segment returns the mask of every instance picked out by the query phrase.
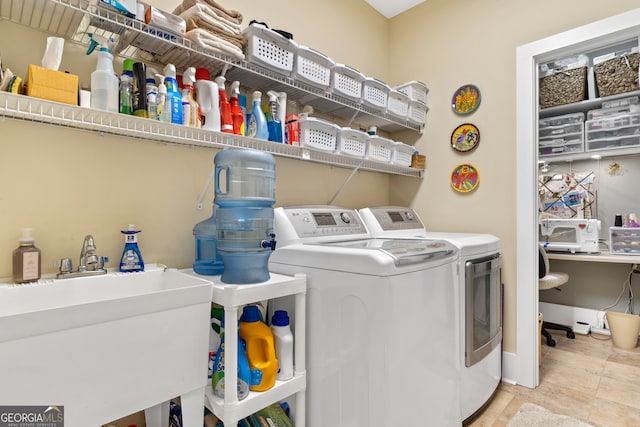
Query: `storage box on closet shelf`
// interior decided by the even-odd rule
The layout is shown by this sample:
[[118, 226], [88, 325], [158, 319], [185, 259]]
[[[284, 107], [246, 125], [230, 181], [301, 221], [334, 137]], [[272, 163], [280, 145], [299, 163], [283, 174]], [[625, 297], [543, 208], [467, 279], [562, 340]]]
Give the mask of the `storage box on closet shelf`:
[[245, 49], [246, 58], [248, 62], [257, 64], [288, 76], [293, 72], [295, 54], [298, 46], [294, 41], [287, 38], [261, 24], [253, 23], [243, 30], [242, 35], [247, 41]]
[[366, 77], [363, 83], [363, 87], [362, 100], [363, 104], [381, 112], [386, 112], [387, 110], [388, 96], [391, 89], [387, 84], [377, 79], [370, 77]]
[[394, 87], [392, 88], [408, 96], [410, 100], [415, 101], [419, 101], [426, 105], [427, 101], [426, 101], [428, 90], [426, 84], [419, 81], [411, 81]]
[[406, 95], [395, 89], [390, 89], [388, 97], [388, 101], [387, 112], [392, 115], [402, 119], [406, 119], [408, 115], [410, 98]]
[[358, 71], [350, 67], [343, 64], [335, 64], [331, 70], [331, 92], [339, 96], [342, 96], [356, 102], [360, 102], [362, 99], [362, 86], [366, 77]]
[[311, 85], [325, 90], [329, 89], [331, 80], [331, 70], [335, 63], [334, 61], [325, 55], [315, 50], [305, 46], [299, 45], [296, 52], [295, 65], [292, 77], [303, 81]]
[[359, 130], [348, 127], [342, 127], [338, 135], [336, 153], [354, 157], [363, 158], [366, 154], [369, 134]]
[[299, 119], [300, 144], [301, 146], [317, 150], [329, 152], [334, 152], [336, 148], [337, 136], [340, 130], [340, 127], [328, 121], [312, 117], [305, 117], [301, 115]]
[[638, 71], [640, 63], [640, 55], [638, 47], [633, 48], [599, 56], [593, 59], [593, 67], [597, 89], [600, 97], [615, 95], [621, 93], [639, 90]]
[[407, 118], [409, 122], [419, 125], [423, 125], [426, 124], [426, 117], [428, 108], [425, 104], [420, 101], [412, 100], [409, 104], [409, 108]]
[[393, 146], [392, 153], [391, 163], [397, 165], [409, 167], [412, 162], [412, 156], [415, 150], [412, 146], [405, 144], [401, 142], [395, 142]]
[[366, 159], [385, 163], [389, 163], [391, 161], [393, 149], [395, 143], [391, 140], [377, 135], [369, 136], [368, 141], [367, 153], [365, 157]]

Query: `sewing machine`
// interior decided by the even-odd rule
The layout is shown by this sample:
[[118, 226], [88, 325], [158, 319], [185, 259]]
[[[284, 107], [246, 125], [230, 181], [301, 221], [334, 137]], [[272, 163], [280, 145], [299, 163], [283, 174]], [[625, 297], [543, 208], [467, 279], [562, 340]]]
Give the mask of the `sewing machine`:
[[600, 220], [594, 219], [540, 219], [540, 240], [544, 248], [548, 251], [579, 253], [599, 253], [599, 231], [601, 228], [601, 224]]

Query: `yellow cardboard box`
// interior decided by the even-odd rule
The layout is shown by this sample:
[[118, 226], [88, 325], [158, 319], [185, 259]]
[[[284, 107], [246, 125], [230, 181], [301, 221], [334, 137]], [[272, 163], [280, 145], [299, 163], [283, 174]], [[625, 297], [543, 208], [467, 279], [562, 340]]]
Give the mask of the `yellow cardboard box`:
[[78, 76], [71, 74], [44, 68], [31, 64], [28, 67], [28, 73], [26, 87], [26, 94], [33, 97], [55, 101], [74, 105], [78, 105]]

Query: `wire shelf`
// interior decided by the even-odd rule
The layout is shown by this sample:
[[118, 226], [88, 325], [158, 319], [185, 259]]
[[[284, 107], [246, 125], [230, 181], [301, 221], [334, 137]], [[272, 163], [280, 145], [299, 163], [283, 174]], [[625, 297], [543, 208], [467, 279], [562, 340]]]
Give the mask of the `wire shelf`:
[[422, 178], [422, 171], [417, 169], [372, 161], [365, 161], [337, 154], [316, 151], [305, 148], [251, 138], [166, 123], [139, 117], [74, 106], [11, 93], [0, 92], [0, 117], [28, 121], [96, 132], [164, 143], [214, 148], [234, 147], [255, 149], [271, 153], [277, 156], [352, 169], [357, 167], [362, 170]]
[[[288, 99], [312, 106], [319, 111], [325, 112], [352, 122], [356, 118], [364, 125], [374, 125], [387, 132], [410, 130], [422, 133], [424, 126], [412, 123], [369, 108], [360, 104], [252, 63], [223, 55], [203, 48], [187, 39], [165, 38], [157, 35], [158, 30], [145, 23], [100, 6], [91, 0], [0, 0], [0, 16], [5, 19], [86, 45], [89, 41], [88, 32], [108, 37], [117, 35], [118, 43], [113, 50], [115, 54], [125, 57], [138, 59], [160, 66], [173, 63], [179, 71], [191, 66], [207, 68], [212, 75], [225, 74], [228, 79], [239, 80], [248, 87], [256, 89], [267, 88], [287, 92]], [[144, 50], [135, 46], [145, 46]]]

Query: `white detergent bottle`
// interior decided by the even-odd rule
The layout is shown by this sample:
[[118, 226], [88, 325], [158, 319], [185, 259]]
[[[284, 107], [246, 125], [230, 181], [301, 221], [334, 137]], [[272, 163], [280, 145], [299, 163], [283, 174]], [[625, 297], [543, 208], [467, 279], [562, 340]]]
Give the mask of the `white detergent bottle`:
[[99, 45], [97, 65], [96, 69], [91, 75], [91, 99], [90, 104], [92, 109], [98, 109], [118, 113], [119, 111], [119, 80], [114, 71], [113, 62], [113, 56], [111, 53], [110, 48], [115, 42], [113, 38], [106, 38], [89, 33], [91, 40], [89, 47], [86, 53], [89, 56]]
[[195, 67], [189, 67], [183, 74], [182, 81], [183, 79], [182, 102], [182, 116], [183, 114], [182, 124], [188, 126], [198, 128], [200, 127], [200, 113], [199, 106], [194, 97], [195, 71], [196, 73]]
[[210, 130], [219, 132], [221, 129], [221, 123], [219, 103], [219, 88], [217, 84], [210, 80], [202, 79], [198, 79], [195, 84], [196, 94], [200, 108], [200, 113], [204, 118], [202, 126], [202, 129]]
[[256, 90], [253, 94], [253, 105], [249, 120], [248, 126], [246, 130], [246, 136], [264, 140], [268, 140], [269, 135], [266, 118], [261, 106], [262, 93]]
[[279, 366], [277, 376], [277, 380], [284, 381], [291, 379], [294, 375], [293, 350], [293, 335], [291, 331], [288, 313], [283, 310], [276, 310], [272, 318], [271, 325], [271, 329], [274, 336], [275, 350]]
[[164, 76], [156, 73], [156, 79], [158, 86], [157, 117], [159, 121], [166, 123], [171, 123], [171, 110], [170, 101], [168, 100], [167, 89], [166, 85], [164, 83]]

